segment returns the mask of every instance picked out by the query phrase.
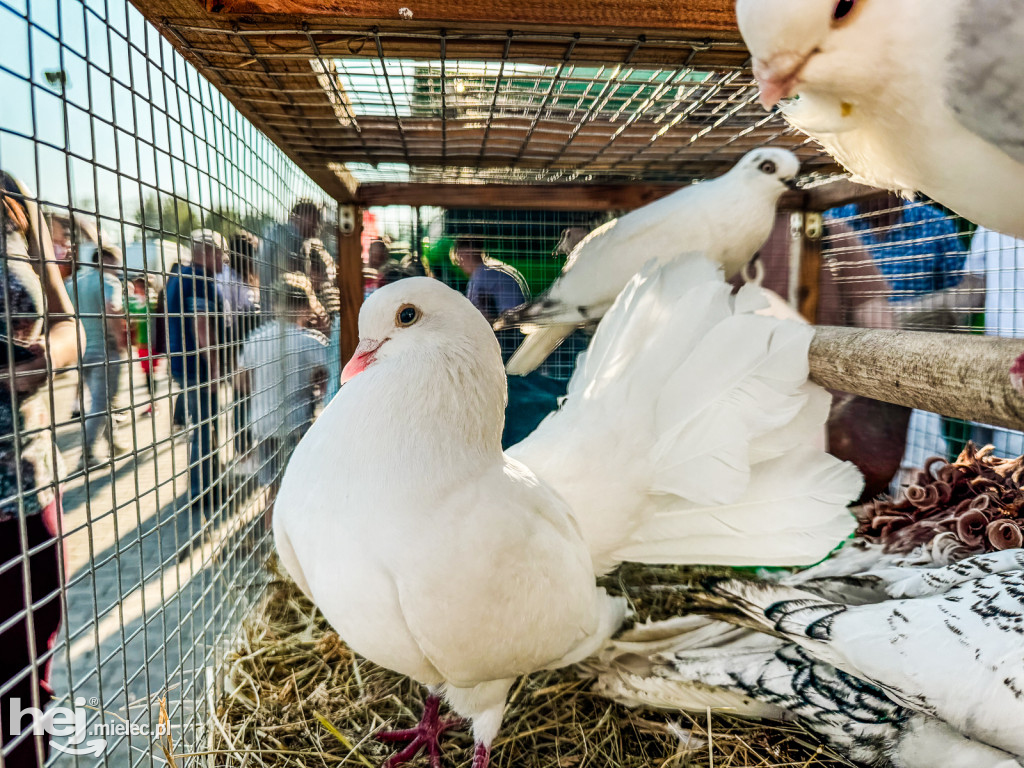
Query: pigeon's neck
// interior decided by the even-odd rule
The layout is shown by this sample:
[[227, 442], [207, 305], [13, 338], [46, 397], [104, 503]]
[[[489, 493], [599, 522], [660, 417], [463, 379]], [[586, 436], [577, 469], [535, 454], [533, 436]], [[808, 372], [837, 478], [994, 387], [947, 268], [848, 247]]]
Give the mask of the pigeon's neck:
[[366, 397], [353, 398], [347, 413], [345, 431], [355, 437], [360, 463], [401, 469], [400, 474], [407, 479], [409, 466], [423, 467], [427, 476], [443, 483], [450, 477], [463, 479], [487, 464], [502, 461], [501, 436], [503, 430], [506, 382], [499, 358], [496, 365], [483, 365], [472, 359], [451, 359], [452, 351], [446, 349], [446, 359], [415, 361], [411, 364], [383, 363], [360, 375], [353, 383], [365, 386]]

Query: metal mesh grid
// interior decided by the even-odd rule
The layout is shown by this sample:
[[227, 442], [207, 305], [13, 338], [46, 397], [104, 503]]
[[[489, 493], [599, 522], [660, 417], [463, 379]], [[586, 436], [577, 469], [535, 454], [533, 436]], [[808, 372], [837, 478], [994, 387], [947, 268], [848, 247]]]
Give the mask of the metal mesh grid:
[[[458, 60], [416, 61], [381, 57], [377, 60], [334, 59], [318, 81], [335, 106], [341, 136], [328, 147], [337, 160], [372, 164], [349, 169], [359, 181], [381, 181], [373, 165], [392, 163], [405, 170], [409, 181], [509, 182], [640, 180], [690, 181], [755, 146], [770, 143], [799, 149], [808, 143], [776, 117], [765, 113], [755, 102], [757, 90], [748, 76], [738, 72], [706, 72], [687, 67], [645, 68], [621, 64], [616, 66], [544, 65], [512, 61], [493, 62]], [[808, 148], [802, 152], [807, 160], [818, 155]], [[727, 123], [729, 131], [715, 131]]]
[[[257, 429], [258, 400], [275, 402], [293, 375], [337, 378], [337, 329], [327, 270], [288, 214], [300, 199], [319, 209], [326, 248], [335, 253], [335, 210], [321, 190], [251, 124], [129, 4], [120, 0], [1, 0], [0, 13], [0, 168], [25, 186], [0, 216], [4, 343], [0, 347], [0, 540], [0, 725], [4, 729], [0, 765], [37, 765], [46, 750], [51, 764], [125, 766], [162, 764], [157, 724], [166, 722], [177, 753], [201, 750], [223, 650], [262, 583], [262, 562], [270, 549], [264, 514], [293, 440], [286, 421], [268, 438]], [[267, 329], [286, 296], [270, 287], [285, 270], [305, 271], [327, 310], [316, 322], [335, 339], [318, 341], [330, 372]], [[224, 251], [235, 271], [220, 274], [217, 291], [231, 303], [183, 300], [184, 315], [176, 314], [170, 286], [195, 288], [199, 297], [214, 281], [191, 275], [192, 230], [204, 227], [229, 236], [249, 233]], [[22, 711], [45, 704], [49, 694], [39, 686], [50, 664], [54, 701], [82, 720], [84, 740], [68, 729], [32, 734], [30, 713], [19, 736], [9, 726], [15, 696]], [[194, 323], [212, 329], [194, 353], [156, 350], [158, 334]], [[107, 270], [106, 293], [94, 262], [98, 243], [122, 248], [124, 262]], [[173, 360], [204, 359], [208, 369], [178, 384], [168, 373]], [[63, 333], [75, 317], [87, 329], [84, 341]], [[189, 475], [206, 467], [212, 474], [191, 484]], [[251, 345], [261, 331], [268, 340], [261, 352]], [[136, 295], [127, 290], [133, 278], [141, 278]], [[82, 447], [95, 436], [90, 459]]]
[[[540, 294], [558, 275], [567, 257], [566, 238], [580, 239], [585, 233], [613, 217], [615, 213], [604, 211], [572, 211], [447, 209], [423, 207], [388, 206], [369, 208], [363, 219], [364, 259], [370, 242], [378, 238], [384, 238], [390, 245], [392, 258], [406, 265], [414, 258], [422, 260], [430, 275], [463, 292], [467, 289], [467, 276], [452, 259], [452, 250], [460, 240], [471, 240], [483, 250], [486, 264], [513, 272], [521, 284], [521, 301]], [[575, 357], [586, 345], [590, 334], [582, 332], [573, 337], [558, 350], [540, 370], [540, 374], [562, 384], [568, 381], [574, 368]], [[521, 334], [513, 329], [506, 338], [513, 347], [521, 340]]]
[[[312, 172], [348, 165], [356, 180], [373, 182], [394, 180], [526, 183], [566, 179], [578, 182], [661, 180], [686, 181], [718, 174], [751, 147], [770, 144], [794, 148], [814, 166], [835, 168], [806, 138], [754, 103], [756, 93], [742, 47], [735, 42], [603, 36], [566, 32], [483, 32], [346, 28], [314, 21], [294, 27], [240, 20], [219, 25], [172, 17], [163, 21], [170, 34], [235, 101], [246, 106], [262, 128]], [[177, 8], [176, 1], [147, 2], [152, 14]]]

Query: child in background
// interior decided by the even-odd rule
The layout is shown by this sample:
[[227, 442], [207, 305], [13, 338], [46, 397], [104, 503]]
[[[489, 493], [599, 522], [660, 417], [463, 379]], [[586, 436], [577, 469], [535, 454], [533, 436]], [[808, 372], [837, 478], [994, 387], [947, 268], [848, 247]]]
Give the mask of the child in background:
[[315, 410], [324, 395], [328, 369], [328, 341], [324, 335], [308, 327], [311, 320], [324, 313], [307, 276], [291, 271], [272, 285], [274, 319], [253, 331], [246, 340], [237, 362], [236, 391], [250, 394], [251, 431], [257, 443], [260, 464], [259, 480], [262, 485], [276, 484], [290, 453], [313, 421]]
[[152, 290], [145, 276], [139, 275], [131, 280], [128, 298], [128, 304], [131, 339], [144, 374], [147, 388], [151, 402], [142, 410], [140, 415], [156, 415], [157, 407], [153, 399], [155, 394], [155, 382], [154, 378], [159, 358], [153, 356], [150, 344], [150, 317], [155, 311], [156, 293]]

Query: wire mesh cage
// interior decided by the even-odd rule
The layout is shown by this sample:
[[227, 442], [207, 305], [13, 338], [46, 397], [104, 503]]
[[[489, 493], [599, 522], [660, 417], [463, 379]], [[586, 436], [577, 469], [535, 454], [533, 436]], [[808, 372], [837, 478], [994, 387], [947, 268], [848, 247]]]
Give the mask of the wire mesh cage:
[[[175, 11], [176, 0], [140, 2], [149, 20], [126, 0], [0, 0], [0, 163], [4, 184], [0, 252], [4, 274], [0, 397], [0, 765], [149, 765], [197, 760], [218, 737], [210, 737], [228, 653], [267, 582], [268, 518], [278, 481], [301, 433], [338, 388], [343, 334], [353, 335], [358, 299], [396, 279], [426, 274], [471, 293], [464, 253], [502, 276], [504, 289], [477, 304], [491, 318], [548, 288], [579, 239], [616, 216], [677, 188], [722, 173], [751, 148], [768, 145], [792, 149], [803, 162], [804, 191], [838, 169], [811, 141], [759, 107], [746, 53], [736, 41], [591, 32], [404, 29], [236, 16], [222, 23]], [[877, 194], [814, 211], [798, 193], [781, 206], [774, 232], [760, 252], [765, 284], [796, 308], [814, 294], [813, 318], [820, 324], [1020, 337], [1024, 243], [976, 227], [934, 204]], [[1000, 456], [1024, 453], [1022, 433], [838, 396], [829, 438], [878, 459], [879, 491], [933, 454], [954, 456], [968, 439], [995, 445]], [[568, 338], [534, 375], [511, 378], [504, 445], [516, 443], [556, 406], [593, 329], [584, 327]], [[344, 247], [361, 256], [358, 277], [336, 274]], [[498, 334], [506, 360], [522, 339], [513, 328]], [[348, 214], [359, 244], [343, 243]], [[338, 201], [365, 206], [346, 213]]]
[[3, 535], [0, 702], [3, 764], [148, 765], [165, 762], [155, 743], [200, 745], [221, 649], [259, 592], [269, 546], [263, 511], [296, 437], [338, 374], [337, 293], [334, 282], [336, 207], [328, 197], [216, 90], [128, 2], [18, 1], [0, 4], [0, 167], [3, 171], [4, 381], [0, 392]]

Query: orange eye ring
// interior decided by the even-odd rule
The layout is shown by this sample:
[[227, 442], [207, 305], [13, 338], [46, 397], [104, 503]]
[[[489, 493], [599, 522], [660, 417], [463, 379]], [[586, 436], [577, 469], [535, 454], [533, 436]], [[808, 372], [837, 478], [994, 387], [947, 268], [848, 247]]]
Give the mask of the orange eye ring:
[[407, 327], [416, 323], [420, 317], [419, 311], [414, 305], [408, 304], [403, 304], [396, 313], [395, 320], [396, 327]]

